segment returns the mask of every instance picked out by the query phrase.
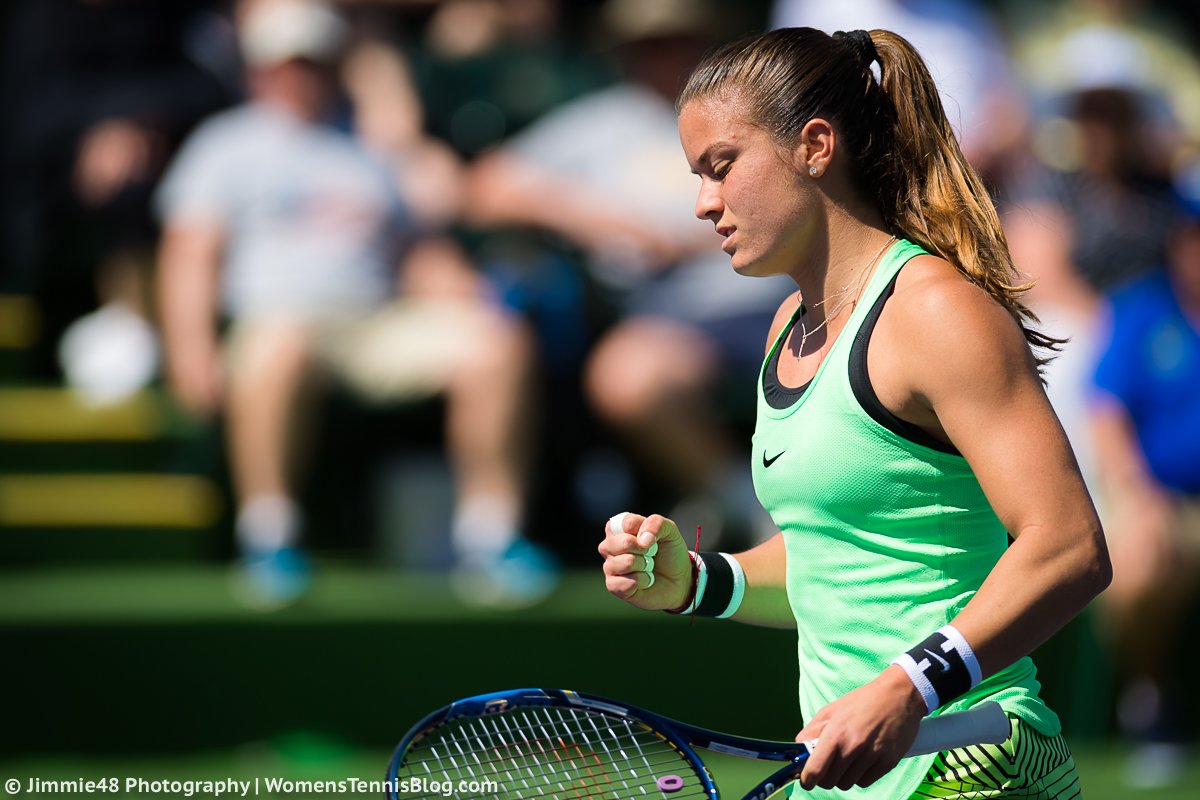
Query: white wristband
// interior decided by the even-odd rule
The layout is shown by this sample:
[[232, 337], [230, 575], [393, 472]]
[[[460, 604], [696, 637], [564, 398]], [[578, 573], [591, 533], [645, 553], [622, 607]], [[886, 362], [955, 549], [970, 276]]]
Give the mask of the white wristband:
[[921, 695], [926, 704], [928, 713], [932, 713], [940, 704], [938, 694], [913, 657], [906, 652], [892, 660], [891, 663], [903, 669]]
[[727, 607], [723, 612], [717, 615], [717, 619], [724, 619], [733, 616], [739, 608], [743, 600], [746, 587], [746, 580], [744, 571], [735, 557], [727, 553], [719, 553], [731, 567], [734, 579], [733, 592]]
[[946, 637], [956, 650], [966, 666], [969, 674], [972, 688], [978, 686], [982, 680], [982, 673], [978, 660], [971, 647], [964, 637], [953, 625], [948, 624], [936, 631]]
[[706, 566], [703, 561], [697, 553], [693, 551], [688, 551], [688, 555], [692, 559], [696, 573], [696, 587], [692, 602], [678, 613], [681, 615], [685, 615], [693, 613], [703, 599], [704, 593], [707, 586], [707, 573]]
[[921, 695], [930, 713], [979, 685], [982, 680], [982, 672], [976, 656], [969, 644], [958, 630], [953, 625], [945, 625], [909, 651], [893, 659], [891, 663], [903, 669]]

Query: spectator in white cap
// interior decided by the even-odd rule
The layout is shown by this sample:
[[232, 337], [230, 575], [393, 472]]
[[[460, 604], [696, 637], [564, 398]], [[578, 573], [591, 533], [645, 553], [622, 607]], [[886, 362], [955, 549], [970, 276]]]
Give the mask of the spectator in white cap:
[[[327, 5], [309, 0], [261, 0], [242, 8], [239, 33], [249, 73], [250, 102], [211, 119], [190, 138], [160, 188], [158, 202], [165, 229], [160, 254], [160, 297], [169, 384], [182, 406], [199, 415], [224, 414], [237, 501], [236, 536], [241, 555], [240, 583], [252, 600], [275, 606], [298, 598], [308, 585], [308, 567], [299, 545], [303, 522], [293, 476], [309, 429], [312, 392], [318, 377], [333, 377], [369, 400], [399, 401], [441, 395], [447, 400], [447, 445], [457, 474], [457, 506], [451, 537], [469, 600], [514, 605], [538, 600], [554, 585], [555, 570], [550, 556], [521, 537], [529, 424], [526, 390], [533, 369], [531, 340], [519, 323], [489, 303], [478, 279], [412, 281], [413, 258], [430, 249], [398, 191], [393, 168], [327, 121], [337, 99], [337, 63], [348, 41], [348, 27]], [[223, 343], [217, 333], [222, 315], [230, 324]]]
[[240, 30], [240, 43], [244, 59], [249, 67], [256, 69], [268, 67], [295, 59], [304, 59], [317, 63], [331, 64], [338, 60], [346, 45], [349, 32], [344, 20], [326, 5], [314, 0], [255, 0], [247, 4]]

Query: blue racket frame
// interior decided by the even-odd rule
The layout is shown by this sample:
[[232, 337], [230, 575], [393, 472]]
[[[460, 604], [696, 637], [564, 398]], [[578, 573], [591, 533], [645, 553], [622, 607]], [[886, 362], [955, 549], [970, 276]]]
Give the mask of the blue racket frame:
[[788, 763], [756, 786], [743, 800], [764, 800], [785, 784], [799, 777], [810, 752], [806, 745], [793, 742], [773, 742], [724, 734], [677, 721], [635, 706], [570, 690], [526, 688], [489, 693], [462, 699], [429, 714], [408, 731], [397, 746], [387, 768], [387, 800], [399, 800], [392, 789], [398, 782], [398, 770], [412, 742], [440, 723], [462, 717], [476, 717], [520, 707], [556, 707], [583, 708], [619, 717], [637, 720], [653, 728], [677, 749], [693, 767], [710, 800], [719, 800], [719, 793], [709, 770], [693, 747], [747, 758]]

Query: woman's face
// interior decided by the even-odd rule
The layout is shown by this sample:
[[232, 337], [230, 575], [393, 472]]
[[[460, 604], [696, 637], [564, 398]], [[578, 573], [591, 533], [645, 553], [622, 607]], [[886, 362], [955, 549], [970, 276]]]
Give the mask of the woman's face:
[[796, 273], [813, 244], [822, 208], [817, 191], [803, 171], [806, 167], [801, 153], [790, 153], [778, 146], [767, 132], [746, 122], [739, 112], [739, 104], [694, 99], [681, 110], [679, 124], [682, 145], [693, 172], [702, 178], [695, 213], [698, 218], [712, 221], [718, 233], [725, 237], [722, 249], [731, 256], [732, 267], [741, 274], [760, 276]]

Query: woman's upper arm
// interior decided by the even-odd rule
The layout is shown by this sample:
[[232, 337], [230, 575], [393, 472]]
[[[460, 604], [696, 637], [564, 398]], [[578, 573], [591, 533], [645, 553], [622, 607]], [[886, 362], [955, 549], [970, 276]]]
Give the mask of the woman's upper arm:
[[1065, 433], [1048, 400], [1023, 333], [1010, 313], [977, 287], [954, 274], [935, 272], [899, 291], [891, 325], [898, 336], [902, 367], [898, 373], [919, 406], [928, 408], [943, 434], [968, 461], [997, 515], [1014, 538], [1033, 526], [1069, 535], [1083, 528], [1099, 534], [1095, 511]]

